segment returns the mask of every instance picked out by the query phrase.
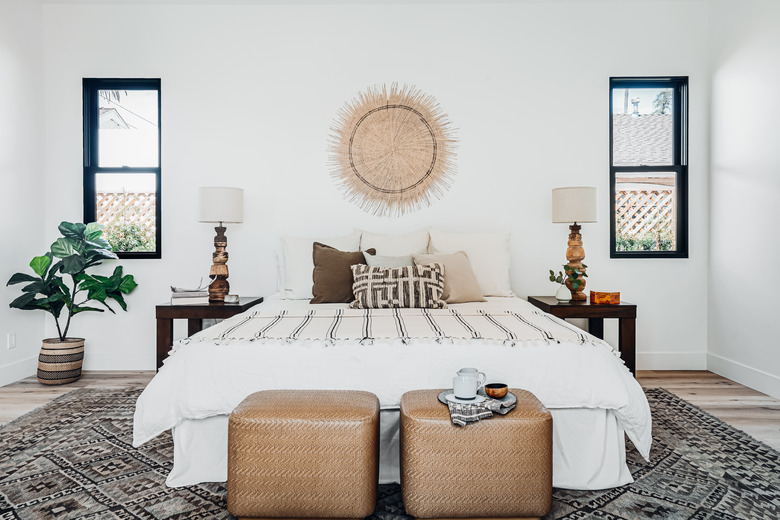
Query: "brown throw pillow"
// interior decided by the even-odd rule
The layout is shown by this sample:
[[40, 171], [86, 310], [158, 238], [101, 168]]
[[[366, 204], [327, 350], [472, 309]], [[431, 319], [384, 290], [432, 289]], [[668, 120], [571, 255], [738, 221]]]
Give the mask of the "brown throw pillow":
[[[352, 252], [344, 252], [334, 248], [318, 242], [313, 243], [313, 286], [312, 291], [313, 297], [309, 303], [348, 303], [354, 300], [352, 287], [353, 281], [351, 266], [358, 264], [365, 265], [365, 259], [362, 251]], [[368, 252], [375, 255], [375, 250], [371, 248]]]

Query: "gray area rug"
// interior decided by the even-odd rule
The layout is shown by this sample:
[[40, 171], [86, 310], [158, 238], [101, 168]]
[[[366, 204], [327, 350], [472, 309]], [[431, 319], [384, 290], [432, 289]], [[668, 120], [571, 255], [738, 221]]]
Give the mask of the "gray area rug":
[[[225, 508], [225, 485], [217, 483], [170, 489], [163, 484], [172, 464], [173, 445], [170, 434], [165, 434], [137, 449], [131, 446], [132, 416], [139, 391], [77, 389], [0, 429], [0, 519], [231, 519]], [[663, 389], [646, 390], [653, 413], [654, 425], [651, 463], [645, 462], [633, 448], [628, 453], [628, 463], [636, 483], [605, 491], [579, 491], [555, 490], [553, 509], [546, 518], [577, 519], [780, 519], [780, 454]], [[404, 511], [398, 484], [380, 486], [377, 508], [371, 519], [392, 520], [411, 519]]]

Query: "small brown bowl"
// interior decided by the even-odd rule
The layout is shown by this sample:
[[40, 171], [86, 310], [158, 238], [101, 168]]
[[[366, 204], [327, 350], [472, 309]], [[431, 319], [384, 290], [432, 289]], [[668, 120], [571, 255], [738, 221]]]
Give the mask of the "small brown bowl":
[[501, 383], [492, 383], [490, 384], [485, 384], [484, 388], [486, 395], [492, 398], [497, 399], [502, 398], [507, 395], [508, 391], [508, 385]]

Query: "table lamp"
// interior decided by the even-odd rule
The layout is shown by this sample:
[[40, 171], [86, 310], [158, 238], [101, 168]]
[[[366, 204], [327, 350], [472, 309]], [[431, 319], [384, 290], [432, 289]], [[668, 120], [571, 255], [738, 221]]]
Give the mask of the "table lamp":
[[214, 240], [215, 250], [213, 254], [213, 264], [210, 270], [210, 277], [212, 281], [209, 287], [209, 301], [224, 302], [225, 296], [229, 293], [228, 270], [227, 265], [228, 255], [226, 251], [227, 243], [223, 223], [243, 223], [243, 189], [230, 187], [199, 187], [199, 222], [220, 223], [215, 229], [216, 233]]
[[[565, 187], [552, 189], [552, 223], [569, 223], [570, 233], [568, 237], [568, 247], [566, 251], [566, 256], [569, 266], [585, 272], [582, 262], [585, 257], [580, 231], [581, 227], [578, 223], [588, 223], [597, 222], [597, 195], [595, 187]], [[571, 283], [567, 280], [566, 286], [570, 289], [573, 301], [585, 301], [586, 297], [583, 291], [585, 286], [585, 280], [581, 279], [581, 285], [575, 289], [571, 287]]]

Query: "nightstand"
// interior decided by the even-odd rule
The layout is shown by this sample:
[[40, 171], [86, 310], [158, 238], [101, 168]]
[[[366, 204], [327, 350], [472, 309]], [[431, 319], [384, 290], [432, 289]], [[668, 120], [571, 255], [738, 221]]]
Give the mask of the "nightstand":
[[625, 302], [618, 304], [592, 304], [588, 301], [582, 301], [562, 303], [553, 296], [529, 296], [528, 301], [536, 307], [561, 319], [572, 318], [587, 318], [589, 332], [598, 338], [603, 340], [603, 318], [614, 318], [619, 320], [619, 348], [621, 356], [631, 373], [635, 375], [635, 354], [636, 342], [635, 335], [636, 305]]
[[225, 319], [241, 313], [263, 301], [263, 297], [241, 297], [237, 303], [211, 302], [207, 304], [185, 305], [168, 303], [156, 305], [157, 341], [156, 353], [157, 361], [157, 369], [159, 370], [173, 343], [173, 319], [188, 319], [188, 337], [202, 330], [202, 319]]

